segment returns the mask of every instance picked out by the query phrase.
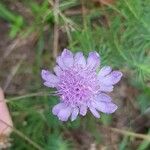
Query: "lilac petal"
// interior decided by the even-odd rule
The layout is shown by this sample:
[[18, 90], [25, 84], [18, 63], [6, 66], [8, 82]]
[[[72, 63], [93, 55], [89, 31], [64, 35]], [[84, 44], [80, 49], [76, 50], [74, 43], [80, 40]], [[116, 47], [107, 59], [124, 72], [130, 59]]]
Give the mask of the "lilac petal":
[[112, 98], [106, 94], [104, 93], [100, 93], [96, 98], [95, 96], [95, 100], [98, 101], [107, 102], [111, 102], [112, 100]]
[[57, 86], [59, 79], [56, 77], [58, 76], [56, 76], [50, 72], [46, 70], [42, 70], [41, 72], [41, 76], [44, 81], [45, 79], [44, 85], [49, 87], [53, 87]]
[[66, 68], [66, 67], [61, 57], [62, 56], [58, 56], [56, 59], [57, 64], [59, 65], [61, 69], [65, 70]]
[[117, 83], [121, 80], [122, 74], [120, 71], [112, 71], [110, 74], [103, 78], [102, 82], [106, 85], [113, 85]]
[[112, 92], [113, 90], [113, 86], [111, 85], [106, 85], [100, 82], [100, 84], [99, 82], [100, 86], [99, 90], [103, 92]]
[[62, 53], [61, 57], [66, 67], [72, 67], [74, 63], [73, 53], [70, 51], [66, 49], [64, 49]]
[[112, 70], [113, 69], [109, 66], [105, 66], [102, 68], [101, 69], [98, 74], [98, 77], [103, 77], [109, 74]]
[[74, 121], [77, 117], [79, 113], [79, 109], [76, 107], [75, 109], [74, 107], [71, 117], [71, 121]]
[[100, 63], [100, 57], [98, 53], [96, 52], [90, 52], [88, 57], [87, 60], [87, 65], [92, 68], [96, 68], [99, 67]]
[[93, 106], [90, 106], [89, 108], [91, 112], [96, 118], [100, 118], [100, 115], [97, 111]]
[[66, 105], [64, 103], [60, 103], [56, 105], [55, 105], [52, 110], [52, 113], [55, 115], [57, 115], [60, 111], [61, 110], [66, 108]]
[[48, 87], [52, 88], [56, 87], [56, 84], [51, 82], [44, 82], [43, 84]]
[[95, 105], [96, 109], [104, 113], [110, 114], [116, 111], [117, 107], [118, 109], [117, 105], [111, 102], [105, 102], [99, 101], [95, 101]]
[[87, 66], [86, 65], [86, 60], [82, 52], [77, 52], [75, 55], [75, 59], [74, 57], [75, 61], [75, 64], [77, 64], [83, 67]]
[[83, 116], [85, 116], [87, 112], [87, 106], [83, 105], [81, 105], [80, 108], [80, 114]]
[[59, 66], [57, 64], [54, 68], [54, 71], [57, 76], [60, 76], [63, 72]]
[[57, 115], [59, 119], [59, 120], [63, 121], [67, 121], [70, 115], [71, 115], [72, 109], [69, 107], [68, 107], [64, 109], [61, 109]]

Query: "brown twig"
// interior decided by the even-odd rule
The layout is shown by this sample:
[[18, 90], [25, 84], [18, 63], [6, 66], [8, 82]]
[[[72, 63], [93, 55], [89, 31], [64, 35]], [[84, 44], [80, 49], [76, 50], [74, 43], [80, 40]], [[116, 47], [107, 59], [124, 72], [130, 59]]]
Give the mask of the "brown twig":
[[57, 18], [59, 18], [58, 14], [59, 10], [59, 0], [55, 0], [53, 7], [54, 11], [55, 22], [54, 25], [54, 31], [53, 46], [53, 57], [56, 58], [58, 54], [58, 49], [59, 35], [59, 24], [58, 26], [59, 19]]
[[38, 37], [38, 33], [35, 32], [31, 34], [29, 38], [29, 36], [25, 38], [26, 37], [19, 37], [17, 38], [13, 41], [12, 42], [6, 49], [6, 51], [2, 57], [4, 59], [6, 59], [13, 51], [14, 50], [21, 47], [22, 46], [23, 46], [29, 43], [30, 42], [35, 43], [35, 41], [36, 41]]
[[58, 26], [56, 23], [54, 26], [54, 33], [53, 46], [53, 57], [56, 58], [58, 54], [58, 49], [59, 35], [59, 31]]
[[6, 80], [5, 84], [3, 88], [3, 89], [5, 92], [7, 88], [11, 82], [13, 78], [17, 72], [21, 65], [24, 60], [25, 60], [26, 56], [27, 55], [23, 55], [22, 58], [17, 65], [12, 68], [11, 72], [8, 76]]
[[81, 6], [82, 10], [82, 18], [84, 27], [86, 27], [86, 9], [84, 4], [84, 0], [81, 1], [82, 7]]
[[[58, 17], [60, 17], [64, 22], [64, 26], [67, 33], [67, 35], [70, 42], [72, 39], [70, 33], [71, 30], [74, 31], [72, 30], [79, 29], [78, 25], [74, 23], [71, 19], [65, 16], [63, 12], [62, 14], [61, 10], [60, 12], [59, 5], [58, 6], [55, 4], [57, 3], [53, 4], [55, 3], [51, 0], [48, 0], [49, 4], [54, 8], [54, 10], [55, 24], [57, 21], [57, 26], [58, 24]], [[58, 8], [59, 9], [55, 9], [57, 8], [58, 7]], [[55, 7], [54, 5], [55, 5], [56, 5]]]

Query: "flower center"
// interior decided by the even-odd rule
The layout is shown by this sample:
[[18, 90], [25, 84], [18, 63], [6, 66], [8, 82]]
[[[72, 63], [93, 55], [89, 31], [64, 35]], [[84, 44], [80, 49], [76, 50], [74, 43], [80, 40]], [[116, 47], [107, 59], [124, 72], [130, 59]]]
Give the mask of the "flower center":
[[93, 96], [95, 91], [96, 91], [97, 80], [96, 79], [96, 72], [86, 69], [85, 70], [81, 69], [78, 69], [74, 68], [72, 69], [63, 71], [62, 75], [60, 77], [60, 81], [57, 89], [60, 95], [62, 101], [66, 103], [67, 104], [75, 106], [79, 106], [82, 104], [87, 102]]

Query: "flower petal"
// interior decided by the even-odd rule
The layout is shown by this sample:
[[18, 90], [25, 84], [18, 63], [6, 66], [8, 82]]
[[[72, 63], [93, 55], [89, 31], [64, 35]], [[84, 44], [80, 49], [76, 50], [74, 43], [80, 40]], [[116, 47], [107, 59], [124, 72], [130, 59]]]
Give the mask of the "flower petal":
[[75, 61], [75, 64], [77, 64], [83, 67], [87, 66], [86, 65], [86, 60], [82, 52], [77, 52], [75, 55], [75, 59], [74, 57]]
[[83, 105], [81, 105], [80, 108], [80, 114], [83, 116], [85, 116], [87, 112], [87, 106]]
[[67, 121], [70, 115], [71, 115], [72, 109], [69, 107], [68, 107], [64, 109], [61, 109], [57, 115], [59, 119], [59, 120], [63, 121]]
[[56, 84], [51, 82], [44, 82], [43, 84], [48, 87], [52, 88], [56, 87]]
[[79, 109], [77, 107], [73, 109], [71, 116], [71, 121], [74, 121], [77, 117], [79, 113]]
[[56, 87], [59, 80], [57, 77], [58, 76], [56, 76], [47, 70], [42, 70], [41, 72], [41, 76], [44, 81], [45, 81], [44, 84], [45, 86], [52, 87]]
[[52, 110], [52, 113], [55, 115], [57, 115], [60, 111], [61, 110], [66, 108], [66, 105], [64, 103], [60, 103], [56, 105], [55, 105]]
[[89, 66], [91, 68], [95, 68], [95, 69], [99, 67], [100, 63], [100, 57], [98, 53], [96, 52], [90, 52], [88, 57], [87, 60], [87, 66]]
[[113, 69], [109, 66], [105, 66], [102, 68], [101, 69], [98, 74], [98, 77], [103, 77], [109, 74], [112, 70]]
[[102, 81], [105, 85], [113, 85], [117, 83], [121, 80], [122, 74], [120, 71], [112, 71], [110, 74], [105, 77], [104, 78]]
[[112, 98], [106, 94], [104, 93], [99, 93], [101, 94], [97, 95], [97, 97], [95, 97], [96, 102], [97, 101], [110, 102], [112, 101]]
[[61, 69], [65, 70], [66, 68], [66, 67], [61, 57], [62, 56], [58, 56], [56, 59], [57, 64], [59, 65]]
[[90, 106], [89, 108], [91, 112], [96, 118], [100, 118], [100, 115], [97, 111], [93, 106]]
[[96, 109], [104, 113], [110, 114], [116, 111], [117, 107], [118, 109], [117, 105], [111, 102], [106, 102], [102, 101], [104, 102], [100, 101], [95, 101], [95, 105]]
[[66, 49], [64, 49], [62, 53], [61, 57], [63, 61], [65, 66], [68, 67], [69, 67], [73, 66], [74, 62], [73, 53], [70, 51]]
[[60, 76], [63, 72], [59, 66], [57, 64], [54, 68], [54, 71], [57, 76]]
[[112, 92], [113, 90], [113, 86], [111, 85], [106, 85], [100, 82], [100, 84], [99, 82], [100, 86], [99, 90], [103, 92]]

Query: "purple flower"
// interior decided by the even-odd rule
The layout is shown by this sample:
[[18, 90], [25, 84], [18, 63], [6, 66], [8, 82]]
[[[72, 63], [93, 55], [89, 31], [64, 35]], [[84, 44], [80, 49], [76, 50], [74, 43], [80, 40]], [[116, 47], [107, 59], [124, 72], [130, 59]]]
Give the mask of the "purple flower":
[[113, 103], [111, 97], [106, 94], [113, 91], [113, 86], [121, 80], [122, 74], [120, 71], [112, 71], [112, 68], [108, 66], [101, 68], [97, 74], [100, 64], [100, 55], [96, 52], [90, 52], [87, 61], [84, 56], [82, 52], [78, 52], [74, 55], [70, 50], [64, 49], [61, 55], [57, 57], [57, 64], [54, 68], [54, 73], [50, 72], [47, 70], [42, 70], [41, 75], [44, 81], [44, 85], [48, 87], [57, 88], [57, 94], [60, 98], [59, 104], [55, 105], [52, 110], [53, 114], [57, 116], [61, 121], [67, 121], [70, 117], [73, 122], [77, 117], [79, 115], [85, 116], [89, 109], [93, 115], [97, 118], [101, 118], [100, 117], [99, 111], [105, 113], [109, 114], [113, 113], [117, 109], [117, 105]]

